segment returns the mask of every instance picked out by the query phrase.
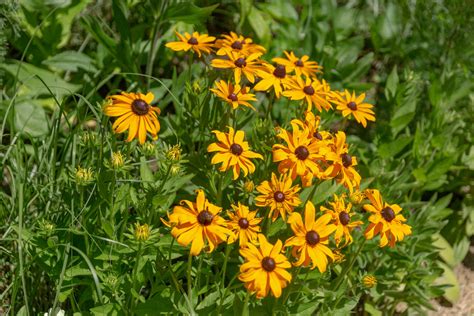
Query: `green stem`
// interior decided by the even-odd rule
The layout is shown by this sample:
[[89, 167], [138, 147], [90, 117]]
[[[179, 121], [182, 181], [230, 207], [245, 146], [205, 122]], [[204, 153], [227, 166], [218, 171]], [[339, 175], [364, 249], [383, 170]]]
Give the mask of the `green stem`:
[[273, 92], [272, 91], [269, 101], [268, 106], [266, 112], [265, 117], [267, 117], [271, 118], [271, 113], [275, 97], [275, 93]]
[[341, 273], [338, 278], [335, 286], [333, 291], [336, 292], [341, 284], [347, 273], [349, 272], [357, 258], [366, 242], [366, 241], [365, 237], [364, 239], [357, 250], [354, 256], [352, 257], [350, 262], [349, 263]]
[[299, 274], [302, 268], [302, 266], [300, 266], [296, 271], [296, 272], [293, 279], [294, 281], [289, 284], [285, 295], [282, 301], [281, 302], [282, 307], [286, 302], [288, 300], [290, 293], [291, 295], [292, 286], [296, 281]]
[[245, 314], [245, 316], [249, 315], [248, 311], [248, 307], [250, 295], [250, 293], [247, 289], [247, 291], [245, 299], [242, 310], [242, 314], [240, 315], [244, 316]]
[[317, 186], [318, 185], [314, 184], [312, 190], [309, 195], [307, 199], [305, 204], [309, 201], [311, 201], [311, 203], [314, 196]]
[[192, 257], [191, 251], [188, 258], [187, 277], [188, 296], [191, 306], [190, 306], [192, 309], [192, 313], [194, 310], [192, 304], [193, 299], [192, 298], [192, 279], [191, 275], [192, 269], [192, 261], [193, 255]]
[[161, 194], [164, 187], [168, 179], [172, 166], [172, 164], [170, 163], [167, 169], [167, 171], [158, 191], [159, 193], [160, 194]]

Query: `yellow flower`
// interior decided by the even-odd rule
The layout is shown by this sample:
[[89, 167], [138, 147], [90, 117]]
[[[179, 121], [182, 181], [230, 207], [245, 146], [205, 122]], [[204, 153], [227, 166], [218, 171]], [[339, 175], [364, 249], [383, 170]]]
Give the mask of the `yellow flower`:
[[247, 101], [256, 101], [255, 95], [247, 92], [246, 87], [242, 88], [238, 83], [234, 86], [231, 82], [227, 83], [222, 80], [219, 82], [215, 82], [217, 89], [209, 89], [220, 98], [232, 106], [234, 110], [238, 108], [239, 104], [245, 106], [255, 110], [255, 108]]
[[307, 201], [305, 208], [305, 217], [303, 222], [302, 217], [299, 213], [295, 212], [289, 217], [288, 221], [295, 236], [289, 238], [285, 243], [285, 247], [292, 247], [292, 255], [298, 259], [294, 265], [299, 266], [303, 265], [306, 266], [312, 263], [311, 269], [317, 268], [322, 273], [326, 271], [328, 261], [327, 257], [334, 259], [333, 253], [327, 246], [330, 234], [336, 229], [335, 225], [329, 223], [333, 217], [328, 213], [316, 219], [314, 206], [311, 201]]
[[226, 227], [226, 222], [222, 217], [218, 215], [221, 211], [221, 208], [211, 203], [205, 197], [203, 190], [197, 190], [197, 195], [196, 202], [192, 202], [187, 200], [182, 200], [179, 205], [174, 207], [172, 214], [169, 215], [169, 223], [162, 221], [168, 226], [172, 227], [171, 233], [177, 240], [180, 245], [185, 246], [191, 244], [191, 255], [197, 256], [205, 246], [206, 241], [209, 247], [209, 252], [213, 251], [219, 243], [226, 241], [228, 236], [233, 234]]
[[147, 224], [140, 225], [139, 223], [135, 223], [134, 235], [137, 241], [144, 241], [148, 240], [151, 231], [149, 225]]
[[377, 284], [377, 280], [375, 276], [371, 275], [365, 275], [362, 280], [363, 285], [367, 288], [372, 288], [376, 286]]
[[361, 178], [358, 172], [354, 168], [357, 164], [357, 159], [348, 154], [348, 150], [346, 142], [346, 134], [340, 130], [335, 136], [332, 143], [329, 147], [331, 150], [325, 153], [325, 157], [327, 161], [331, 162], [331, 165], [326, 169], [325, 174], [328, 177], [333, 178], [337, 177], [336, 181], [347, 187], [352, 194], [354, 187], [358, 188], [360, 184]]
[[124, 159], [122, 154], [120, 153], [122, 152], [113, 152], [111, 158], [111, 164], [114, 169], [116, 169], [122, 167], [124, 164]]
[[322, 67], [318, 65], [318, 63], [313, 61], [309, 61], [309, 56], [305, 55], [299, 58], [292, 52], [283, 51], [287, 58], [273, 58], [272, 61], [279, 64], [284, 65], [289, 73], [294, 70], [297, 76], [305, 75], [307, 77], [315, 77], [317, 73], [321, 72]]
[[112, 102], [104, 108], [104, 112], [107, 116], [118, 117], [112, 126], [115, 133], [122, 133], [128, 130], [128, 137], [126, 141], [129, 142], [135, 138], [139, 139], [140, 144], [145, 143], [147, 131], [152, 135], [153, 139], [157, 139], [157, 134], [160, 129], [160, 124], [158, 120], [158, 116], [161, 110], [157, 107], [153, 107], [149, 104], [154, 100], [154, 95], [150, 92], [145, 95], [141, 93], [128, 93], [122, 92], [121, 95], [113, 95], [109, 97], [112, 101]]
[[215, 47], [218, 48], [216, 55], [228, 55], [232, 53], [243, 54], [241, 55], [248, 56], [254, 53], [258, 53], [262, 54], [266, 51], [264, 47], [253, 43], [252, 38], [246, 38], [231, 31], [229, 35], [225, 34], [221, 35], [223, 39], [218, 39], [215, 44]]
[[[304, 121], [297, 119], [291, 121], [298, 125], [303, 129], [306, 128], [309, 130], [309, 138], [315, 141], [327, 141], [332, 139], [332, 134], [326, 131], [322, 131], [319, 129], [320, 125], [320, 116], [316, 116], [311, 112], [306, 112]], [[326, 143], [325, 144], [326, 147]]]
[[337, 249], [333, 251], [334, 258], [333, 262], [337, 264], [337, 263], [341, 263], [345, 261], [345, 255], [341, 253], [342, 252], [338, 249]]
[[242, 74], [246, 77], [249, 82], [254, 83], [255, 81], [255, 76], [257, 72], [261, 67], [258, 59], [261, 55], [261, 53], [254, 53], [248, 56], [243, 55], [231, 52], [227, 57], [227, 59], [219, 59], [219, 58], [211, 60], [211, 65], [216, 68], [227, 69], [232, 69], [234, 73], [235, 84], [240, 84], [241, 80]]
[[179, 174], [181, 170], [181, 166], [178, 164], [174, 164], [171, 166], [170, 173], [171, 175], [175, 176]]
[[284, 88], [286, 88], [289, 82], [289, 77], [287, 74], [285, 66], [278, 64], [276, 67], [270, 64], [265, 63], [263, 69], [257, 70], [257, 75], [262, 78], [254, 87], [254, 90], [259, 91], [267, 91], [273, 87], [276, 96], [278, 99], [281, 95]]
[[267, 296], [270, 292], [277, 298], [281, 296], [282, 291], [292, 279], [291, 274], [284, 269], [291, 268], [291, 264], [281, 252], [282, 248], [282, 243], [279, 239], [275, 245], [270, 244], [262, 234], [258, 234], [259, 244], [259, 248], [249, 243], [246, 248], [240, 249], [240, 254], [244, 257], [245, 261], [240, 267], [240, 271], [239, 280], [245, 283], [245, 287], [251, 292], [256, 294], [257, 298], [262, 298]]
[[352, 114], [358, 123], [361, 123], [365, 128], [367, 125], [367, 121], [375, 121], [375, 113], [371, 109], [373, 105], [363, 102], [365, 98], [365, 93], [361, 94], [360, 96], [356, 96], [353, 91], [352, 96], [349, 91], [345, 90], [344, 92], [333, 92], [332, 102], [337, 105], [337, 110], [342, 111], [342, 115], [345, 117]]
[[388, 245], [393, 248], [397, 241], [402, 241], [406, 235], [411, 235], [411, 226], [403, 223], [406, 222], [405, 217], [400, 213], [402, 209], [398, 204], [389, 204], [383, 201], [379, 191], [374, 189], [366, 191], [367, 196], [371, 203], [363, 206], [364, 209], [372, 214], [369, 218], [370, 223], [365, 232], [364, 232], [366, 239], [371, 239], [380, 233], [381, 238], [380, 241], [380, 247], [384, 247]]
[[254, 158], [263, 159], [263, 157], [259, 154], [249, 150], [248, 142], [244, 141], [245, 135], [243, 131], [236, 131], [234, 136], [234, 129], [229, 126], [229, 133], [226, 133], [218, 131], [213, 131], [219, 142], [210, 144], [207, 149], [208, 152], [217, 152], [213, 157], [211, 161], [212, 164], [216, 164], [223, 163], [219, 169], [222, 173], [232, 168], [233, 172], [233, 179], [235, 180], [239, 177], [241, 169], [246, 177], [248, 173], [252, 173], [255, 171], [255, 167], [250, 159]]
[[285, 130], [281, 130], [277, 136], [285, 141], [287, 145], [277, 144], [273, 145], [273, 162], [279, 162], [278, 169], [280, 173], [284, 173], [289, 172], [293, 180], [298, 176], [300, 176], [305, 187], [310, 186], [312, 181], [313, 176], [319, 177], [323, 170], [322, 170], [317, 161], [325, 158], [321, 153], [320, 149], [325, 147], [325, 143], [320, 141], [311, 135], [308, 128], [292, 121], [292, 134]]
[[230, 221], [228, 221], [228, 227], [234, 234], [229, 237], [228, 243], [232, 243], [238, 239], [240, 247], [244, 247], [249, 243], [255, 242], [257, 240], [257, 236], [260, 231], [260, 227], [258, 226], [262, 220], [261, 218], [256, 218], [257, 211], [249, 211], [249, 208], [239, 202], [237, 206], [232, 204], [233, 212], [228, 211], [227, 213], [230, 218]]
[[171, 160], [172, 161], [179, 161], [181, 157], [181, 149], [180, 144], [177, 144], [168, 149], [168, 150], [166, 154], [167, 159]]
[[289, 175], [284, 174], [278, 179], [276, 175], [272, 172], [271, 181], [263, 181], [257, 188], [257, 191], [262, 195], [256, 196], [256, 205], [260, 207], [270, 207], [270, 211], [268, 217], [275, 221], [280, 214], [285, 222], [286, 220], [286, 213], [291, 214], [295, 208], [302, 203], [298, 195], [300, 188], [298, 185], [292, 186], [292, 181]]
[[357, 205], [362, 203], [365, 199], [366, 197], [365, 192], [361, 192], [357, 190], [350, 195], [350, 200], [353, 204]]
[[345, 242], [342, 247], [344, 247], [348, 244], [352, 243], [353, 239], [351, 235], [351, 231], [356, 227], [361, 225], [364, 223], [361, 221], [355, 221], [351, 222], [351, 217], [356, 213], [351, 212], [352, 204], [348, 203], [346, 207], [344, 199], [345, 198], [334, 195], [334, 202], [329, 202], [332, 208], [330, 209], [323, 206], [321, 207], [321, 211], [331, 215], [334, 223], [336, 225], [335, 238], [336, 246], [338, 247], [344, 236]]
[[250, 193], [252, 193], [254, 190], [255, 186], [253, 181], [249, 180], [247, 180], [244, 184], [243, 189], [244, 187], [245, 192]]
[[292, 100], [303, 100], [307, 105], [307, 111], [311, 111], [314, 105], [321, 113], [323, 109], [327, 111], [332, 108], [331, 104], [326, 99], [328, 93], [325, 91], [325, 87], [323, 85], [319, 80], [314, 78], [313, 80], [308, 77], [304, 81], [302, 77], [297, 76], [289, 79], [287, 89], [282, 94]]
[[75, 180], [78, 185], [84, 186], [92, 182], [94, 174], [91, 168], [83, 168], [79, 166], [75, 169]]
[[191, 49], [201, 57], [201, 52], [208, 53], [208, 54], [212, 52], [212, 48], [213, 44], [212, 43], [215, 39], [215, 37], [209, 36], [206, 34], [201, 35], [197, 32], [195, 32], [191, 35], [186, 32], [182, 35], [177, 32], [175, 32], [180, 41], [174, 42], [168, 42], [165, 46], [175, 51], [187, 51]]

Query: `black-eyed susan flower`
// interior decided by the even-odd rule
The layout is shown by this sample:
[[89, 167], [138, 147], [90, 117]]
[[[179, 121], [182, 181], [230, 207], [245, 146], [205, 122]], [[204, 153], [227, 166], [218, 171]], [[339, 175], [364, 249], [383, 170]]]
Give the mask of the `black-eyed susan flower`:
[[247, 88], [241, 88], [240, 84], [233, 85], [232, 83], [221, 80], [222, 81], [216, 81], [215, 85], [216, 85], [217, 89], [210, 89], [212, 92], [227, 103], [231, 105], [234, 110], [238, 108], [240, 104], [241, 105], [250, 108], [254, 110], [256, 109], [247, 101], [256, 101], [255, 95], [247, 92]]
[[231, 53], [235, 53], [243, 55], [248, 56], [254, 53], [258, 53], [262, 54], [265, 53], [266, 49], [259, 45], [255, 44], [251, 38], [247, 38], [241, 35], [238, 35], [231, 31], [229, 35], [223, 34], [221, 39], [216, 40], [215, 47], [218, 49], [216, 53], [218, 55], [228, 55]]
[[158, 107], [150, 106], [155, 96], [150, 92], [145, 95], [141, 93], [129, 93], [123, 92], [119, 95], [113, 95], [108, 98], [112, 101], [104, 107], [104, 113], [108, 116], [117, 117], [112, 127], [115, 133], [122, 133], [128, 130], [128, 136], [126, 140], [128, 142], [132, 141], [134, 138], [138, 138], [140, 144], [145, 143], [147, 133], [148, 131], [155, 140], [160, 129], [160, 124], [158, 120], [158, 116], [161, 112]]
[[361, 221], [351, 221], [351, 217], [356, 213], [351, 212], [352, 207], [352, 203], [345, 204], [344, 198], [334, 195], [334, 201], [328, 203], [332, 208], [327, 208], [321, 205], [321, 211], [325, 212], [325, 214], [331, 214], [333, 222], [336, 226], [335, 237], [336, 246], [338, 247], [344, 237], [345, 240], [343, 247], [351, 243], [352, 243], [353, 239], [351, 233], [354, 228], [359, 226], [364, 223]]
[[179, 205], [174, 207], [172, 213], [168, 215], [169, 222], [162, 220], [164, 224], [172, 228], [171, 233], [177, 240], [180, 245], [185, 246], [191, 244], [190, 255], [197, 256], [202, 250], [207, 243], [209, 250], [207, 251], [211, 252], [216, 248], [218, 244], [224, 242], [232, 233], [227, 227], [226, 221], [219, 215], [221, 208], [209, 202], [206, 198], [203, 190], [197, 190], [197, 195], [196, 202], [192, 202], [187, 200], [182, 200]]
[[297, 184], [293, 186], [292, 181], [290, 176], [286, 174], [282, 174], [279, 179], [273, 172], [270, 181], [264, 181], [256, 188], [260, 195], [256, 197], [256, 205], [260, 207], [269, 207], [270, 209], [268, 217], [271, 217], [274, 222], [280, 214], [285, 222], [286, 220], [286, 214], [291, 214], [295, 208], [301, 204], [301, 201], [298, 195], [300, 188]]
[[357, 158], [348, 154], [348, 147], [346, 143], [346, 134], [340, 130], [334, 137], [328, 148], [331, 149], [325, 153], [325, 159], [331, 163], [329, 167], [325, 170], [325, 175], [330, 178], [336, 178], [337, 182], [342, 184], [349, 189], [352, 194], [354, 188], [358, 188], [360, 184], [361, 178], [359, 174], [354, 167], [357, 163]]
[[262, 78], [254, 87], [254, 90], [259, 91], [268, 91], [273, 88], [276, 97], [279, 98], [284, 90], [288, 85], [289, 81], [289, 77], [287, 73], [286, 69], [284, 65], [277, 64], [276, 66], [270, 65], [272, 64], [265, 63], [262, 68], [257, 70], [257, 75]]
[[308, 128], [294, 122], [291, 122], [292, 128], [292, 133], [285, 130], [281, 129], [277, 136], [285, 141], [287, 145], [279, 144], [275, 144], [272, 149], [273, 155], [273, 162], [279, 162], [278, 169], [280, 173], [284, 173], [289, 172], [293, 180], [298, 176], [300, 176], [303, 182], [304, 187], [311, 185], [313, 175], [319, 177], [323, 170], [317, 161], [325, 158], [321, 153], [320, 149], [325, 147], [324, 143], [312, 137]]
[[366, 211], [372, 213], [369, 218], [370, 223], [364, 233], [364, 234], [367, 239], [371, 239], [380, 234], [381, 238], [379, 243], [380, 247], [384, 247], [388, 245], [393, 248], [397, 241], [402, 241], [406, 235], [411, 235], [411, 226], [403, 223], [406, 222], [405, 217], [400, 213], [402, 209], [398, 204], [389, 204], [383, 201], [381, 194], [378, 190], [372, 189], [374, 190], [366, 190], [366, 194], [371, 203], [363, 206]]
[[302, 129], [307, 128], [309, 131], [309, 137], [314, 140], [317, 141], [327, 141], [333, 138], [330, 132], [320, 130], [320, 116], [316, 116], [311, 112], [306, 112], [304, 121], [297, 119], [292, 120], [294, 123], [299, 125]]
[[291, 264], [281, 252], [283, 243], [279, 240], [273, 245], [266, 240], [265, 236], [258, 234], [259, 248], [249, 243], [246, 248], [241, 248], [240, 253], [245, 261], [240, 267], [240, 272], [239, 279], [244, 283], [249, 292], [256, 293], [257, 298], [262, 298], [267, 296], [270, 292], [277, 298], [281, 296], [282, 291], [292, 279], [291, 274], [286, 269], [291, 268]]
[[326, 99], [328, 93], [325, 90], [325, 88], [321, 82], [315, 78], [311, 80], [308, 76], [305, 81], [301, 76], [296, 76], [288, 79], [288, 85], [286, 89], [282, 94], [292, 100], [302, 100], [307, 106], [307, 111], [311, 111], [314, 105], [321, 113], [323, 109], [327, 111], [332, 108], [331, 104]]
[[250, 159], [264, 159], [261, 155], [250, 150], [248, 142], [244, 141], [245, 133], [239, 130], [234, 133], [234, 129], [230, 126], [228, 133], [217, 131], [213, 131], [217, 138], [218, 142], [210, 144], [207, 149], [208, 152], [216, 152], [211, 161], [212, 164], [222, 164], [219, 169], [222, 173], [229, 169], [233, 169], [233, 179], [235, 180], [239, 177], [241, 169], [245, 175], [255, 172], [255, 166]]
[[290, 215], [288, 221], [295, 236], [289, 238], [285, 243], [285, 247], [292, 247], [292, 255], [299, 260], [293, 264], [296, 266], [307, 266], [312, 263], [311, 269], [317, 268], [321, 273], [325, 272], [328, 264], [328, 257], [334, 260], [333, 252], [328, 247], [329, 237], [337, 227], [333, 224], [329, 224], [332, 219], [331, 214], [325, 214], [316, 219], [314, 206], [310, 200], [305, 204], [304, 219], [304, 223], [301, 215], [296, 212]]
[[283, 51], [287, 58], [282, 58], [278, 57], [272, 59], [272, 61], [279, 64], [284, 65], [289, 73], [294, 70], [297, 76], [305, 75], [307, 77], [315, 77], [317, 73], [321, 72], [322, 67], [316, 62], [308, 60], [310, 56], [304, 55], [300, 58], [296, 56], [293, 52]]
[[260, 229], [259, 225], [262, 219], [256, 217], [257, 211], [250, 211], [248, 207], [244, 205], [239, 202], [238, 205], [232, 205], [233, 212], [228, 211], [227, 213], [230, 219], [228, 222], [228, 227], [234, 234], [229, 237], [228, 242], [232, 244], [235, 240], [239, 240], [239, 246], [242, 247], [246, 246], [249, 242], [252, 243], [256, 241], [259, 233]]
[[372, 111], [373, 105], [364, 102], [365, 96], [365, 92], [358, 96], [357, 97], [353, 91], [352, 96], [349, 91], [345, 90], [344, 92], [333, 92], [331, 101], [336, 105], [337, 110], [342, 111], [342, 115], [345, 117], [349, 115], [353, 115], [357, 122], [362, 124], [365, 128], [367, 125], [367, 121], [375, 121], [375, 113]]
[[375, 287], [377, 284], [377, 280], [375, 276], [371, 275], [365, 275], [362, 279], [362, 283], [364, 287], [369, 288], [369, 289]]
[[228, 54], [226, 59], [218, 58], [211, 60], [211, 66], [222, 69], [231, 69], [234, 74], [235, 83], [240, 85], [242, 74], [246, 77], [249, 82], [254, 83], [257, 72], [261, 67], [259, 59], [258, 59], [261, 55], [261, 53], [253, 53], [248, 56], [231, 52], [232, 53]]
[[175, 32], [180, 41], [174, 42], [168, 42], [165, 46], [175, 51], [185, 51], [192, 50], [197, 53], [200, 58], [202, 52], [203, 52], [208, 54], [212, 52], [213, 43], [215, 39], [215, 37], [204, 34], [200, 34], [197, 32], [193, 32], [192, 35], [186, 32], [182, 36], [179, 32]]

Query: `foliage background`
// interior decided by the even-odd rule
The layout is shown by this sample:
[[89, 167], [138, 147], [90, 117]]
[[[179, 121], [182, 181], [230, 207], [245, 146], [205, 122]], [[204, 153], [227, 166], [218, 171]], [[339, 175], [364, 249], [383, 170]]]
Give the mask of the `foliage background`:
[[[285, 49], [309, 55], [325, 68], [324, 78], [336, 89], [345, 88], [369, 92], [370, 99], [376, 106], [377, 122], [366, 129], [334, 117], [327, 118], [333, 129], [346, 129], [361, 164], [361, 172], [368, 185], [382, 189], [385, 194], [411, 212], [410, 223], [415, 233], [404, 245], [377, 258], [382, 281], [375, 291], [348, 299], [334, 309], [375, 312], [389, 308], [394, 312], [398, 303], [407, 302], [410, 312], [427, 310], [432, 298], [443, 295], [454, 304], [459, 294], [452, 268], [461, 262], [467, 253], [473, 233], [472, 186], [474, 163], [473, 133], [474, 69], [473, 6], [461, 1], [246, 1], [90, 1], [85, 0], [51, 1], [24, 0], [1, 3], [2, 37], [8, 43], [2, 54], [1, 147], [2, 189], [0, 199], [1, 267], [0, 293], [4, 311], [38, 314], [60, 304], [74, 310], [80, 306], [94, 314], [111, 313], [119, 309], [122, 296], [133, 296], [142, 312], [157, 302], [166, 308], [180, 308], [180, 302], [153, 281], [155, 253], [151, 250], [138, 279], [150, 285], [142, 292], [122, 293], [129, 281], [122, 277], [134, 263], [134, 248], [125, 234], [136, 219], [161, 227], [159, 219], [171, 205], [192, 193], [206, 178], [209, 162], [203, 151], [207, 131], [220, 125], [218, 114], [202, 122], [211, 95], [201, 88], [212, 82], [212, 78], [189, 77], [188, 62], [165, 48], [163, 44], [172, 39], [174, 29], [206, 31], [213, 35], [235, 30], [252, 37], [268, 49], [268, 56], [279, 56]], [[140, 181], [123, 183], [114, 191], [121, 178], [103, 169], [102, 157], [118, 146], [113, 139], [103, 137], [109, 127], [99, 113], [104, 97], [122, 90], [150, 89], [157, 96], [162, 113], [161, 148], [154, 153], [155, 165], [150, 166], [134, 146], [124, 149]], [[163, 155], [166, 146], [179, 142], [187, 146], [183, 174], [167, 182], [164, 175], [169, 165]], [[94, 189], [78, 190], [71, 178], [72, 169], [85, 162], [100, 171]], [[97, 131], [100, 139], [94, 147], [81, 147], [81, 137], [86, 129]], [[345, 294], [322, 291], [311, 297], [311, 288], [307, 288], [308, 303], [320, 302]], [[257, 127], [269, 128], [260, 119], [241, 117], [246, 130]], [[204, 293], [200, 304], [201, 312], [213, 309], [213, 297]], [[263, 150], [270, 140], [257, 133], [250, 138]], [[366, 269], [375, 256], [368, 251], [360, 257], [359, 265]], [[283, 124], [288, 112], [276, 110], [276, 121]], [[167, 246], [171, 239], [165, 235], [155, 242]], [[238, 304], [228, 301], [223, 309], [229, 311]], [[203, 68], [195, 63], [191, 71], [197, 75]], [[209, 256], [203, 266], [215, 264]], [[320, 188], [321, 203], [326, 188]], [[93, 218], [83, 218], [87, 214], [99, 214]], [[235, 303], [244, 298], [234, 296]]]

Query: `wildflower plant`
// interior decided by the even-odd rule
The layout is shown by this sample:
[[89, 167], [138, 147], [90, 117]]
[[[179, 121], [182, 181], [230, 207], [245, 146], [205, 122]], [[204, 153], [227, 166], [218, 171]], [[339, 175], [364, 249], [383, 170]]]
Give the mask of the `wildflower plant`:
[[[427, 177], [438, 180], [435, 164], [426, 170], [420, 166], [405, 172], [406, 160], [396, 155], [411, 143], [424, 144], [423, 136], [409, 134], [409, 126], [396, 125], [410, 110], [405, 108], [388, 123], [386, 117], [392, 114], [379, 103], [382, 89], [370, 89], [381, 78], [355, 76], [369, 66], [348, 70], [351, 66], [320, 48], [317, 52], [284, 34], [287, 42], [271, 41], [257, 25], [273, 11], [269, 3], [261, 2], [232, 31], [219, 34], [205, 30], [204, 23], [216, 6], [201, 8], [190, 2], [153, 2], [136, 12], [153, 19], [153, 28], [141, 23], [133, 28], [126, 21], [136, 16], [123, 1], [113, 2], [114, 38], [100, 28], [100, 19], [83, 17], [80, 25], [91, 34], [83, 46], [94, 40], [94, 58], [84, 79], [110, 74], [100, 82], [83, 88], [93, 92], [80, 98], [73, 84], [53, 92], [42, 104], [56, 103], [49, 122], [50, 130], [41, 137], [28, 134], [28, 125], [17, 126], [26, 98], [20, 95], [6, 121], [11, 129], [11, 144], [4, 155], [4, 186], [18, 191], [0, 194], [1, 201], [8, 198], [10, 207], [19, 210], [17, 222], [2, 233], [13, 242], [19, 259], [10, 293], [12, 314], [40, 314], [36, 297], [46, 297], [53, 302], [51, 311], [66, 308], [68, 313], [114, 314], [265, 315], [320, 315], [394, 312], [400, 304], [412, 300], [414, 306], [428, 306], [429, 297], [442, 295], [444, 286], [433, 283], [443, 272], [432, 239], [441, 237], [436, 223], [446, 219], [447, 200], [420, 202], [423, 193], [431, 190]], [[407, 85], [394, 98], [393, 87], [385, 89], [392, 99], [402, 99], [415, 94]], [[45, 293], [41, 287], [29, 286], [42, 279], [55, 290]], [[65, 67], [58, 56], [44, 59], [45, 64]], [[407, 135], [393, 139], [393, 146], [384, 146], [386, 138], [395, 137], [407, 129]], [[426, 158], [427, 149], [420, 149], [413, 161]], [[316, 23], [307, 8], [302, 8], [310, 25]], [[65, 69], [65, 77], [77, 76], [77, 70]], [[345, 44], [344, 54], [350, 54], [353, 48]], [[422, 287], [429, 295], [416, 297]], [[400, 291], [410, 292], [410, 299], [403, 298]], [[336, 40], [346, 33], [327, 37]], [[41, 267], [41, 273], [32, 272], [34, 267]], [[41, 90], [37, 98], [50, 92]], [[133, 42], [140, 33], [144, 39]], [[141, 32], [146, 28], [149, 40]]]

